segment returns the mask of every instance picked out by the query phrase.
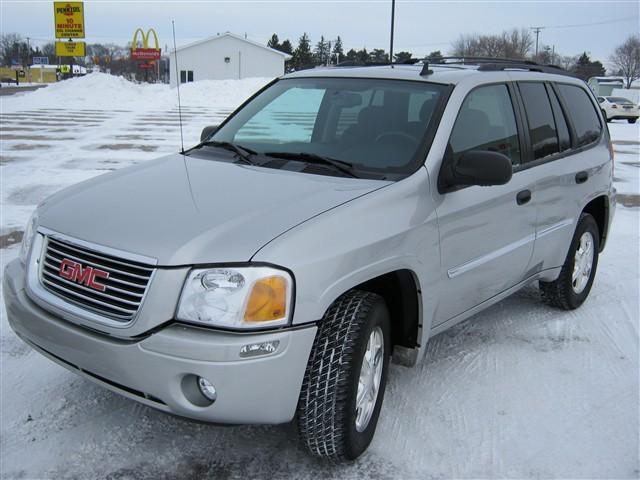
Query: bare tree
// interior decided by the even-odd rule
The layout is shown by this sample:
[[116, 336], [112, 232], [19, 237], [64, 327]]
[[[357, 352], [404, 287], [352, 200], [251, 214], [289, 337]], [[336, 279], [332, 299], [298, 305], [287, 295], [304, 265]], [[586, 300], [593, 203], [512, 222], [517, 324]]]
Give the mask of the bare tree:
[[632, 82], [640, 77], [640, 35], [632, 35], [626, 39], [624, 43], [616, 48], [610, 58], [610, 62], [620, 71], [625, 81], [626, 87], [627, 89], [631, 88]]
[[530, 32], [525, 29], [514, 29], [510, 31], [505, 31], [498, 35], [481, 35], [475, 34], [463, 35], [453, 42], [452, 47], [452, 53], [457, 56], [475, 56], [498, 57], [520, 59], [526, 58], [530, 51], [533, 45], [533, 39]]

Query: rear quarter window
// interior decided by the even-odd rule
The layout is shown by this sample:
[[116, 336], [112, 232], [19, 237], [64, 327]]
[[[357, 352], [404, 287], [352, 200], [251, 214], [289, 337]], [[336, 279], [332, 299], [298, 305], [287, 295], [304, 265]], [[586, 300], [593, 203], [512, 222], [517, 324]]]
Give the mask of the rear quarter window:
[[585, 146], [599, 138], [602, 130], [602, 126], [595, 108], [587, 92], [578, 86], [565, 84], [557, 84], [557, 87], [564, 102], [571, 122], [575, 128], [576, 138], [576, 147]]

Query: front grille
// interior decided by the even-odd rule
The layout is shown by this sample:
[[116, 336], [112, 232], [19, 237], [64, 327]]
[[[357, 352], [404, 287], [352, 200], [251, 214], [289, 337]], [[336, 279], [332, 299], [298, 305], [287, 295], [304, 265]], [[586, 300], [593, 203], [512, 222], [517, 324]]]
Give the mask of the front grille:
[[[100, 315], [125, 323], [131, 321], [135, 316], [142, 302], [154, 268], [146, 264], [123, 259], [48, 236], [46, 241], [40, 269], [40, 277], [42, 284], [48, 291], [65, 300]], [[104, 292], [90, 287], [85, 282], [64, 278], [60, 274], [60, 269], [63, 259], [81, 264], [84, 269], [88, 267], [101, 270], [109, 274], [108, 278], [98, 278], [100, 284], [105, 286]]]

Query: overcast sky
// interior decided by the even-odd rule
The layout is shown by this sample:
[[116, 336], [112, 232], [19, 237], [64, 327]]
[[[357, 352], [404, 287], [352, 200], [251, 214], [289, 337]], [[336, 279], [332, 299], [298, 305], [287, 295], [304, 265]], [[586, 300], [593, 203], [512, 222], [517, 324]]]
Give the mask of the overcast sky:
[[[136, 27], [154, 27], [158, 32], [162, 48], [171, 44], [171, 19], [175, 20], [178, 45], [227, 31], [247, 36], [264, 44], [274, 31], [282, 39], [289, 38], [295, 45], [299, 36], [306, 31], [314, 43], [323, 35], [330, 40], [341, 35], [346, 48], [389, 48], [390, 0], [376, 1], [164, 1], [86, 0], [85, 4], [86, 42], [115, 42], [123, 45], [130, 40]], [[638, 0], [614, 1], [433, 1], [398, 0], [396, 6], [396, 24], [395, 51], [408, 50], [418, 57], [438, 49], [446, 52], [457, 37], [465, 33], [498, 33], [506, 29], [545, 26], [540, 35], [540, 44], [554, 45], [558, 53], [572, 55], [587, 51], [596, 59], [605, 61], [613, 49], [629, 35], [640, 30], [638, 21], [640, 6]], [[53, 40], [53, 1], [0, 0], [1, 28], [3, 33], [16, 33], [31, 37], [37, 45]]]

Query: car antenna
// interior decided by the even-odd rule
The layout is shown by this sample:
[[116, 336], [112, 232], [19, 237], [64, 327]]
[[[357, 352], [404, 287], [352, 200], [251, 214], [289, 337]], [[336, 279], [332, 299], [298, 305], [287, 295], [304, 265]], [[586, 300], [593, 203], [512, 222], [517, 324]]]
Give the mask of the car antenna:
[[178, 103], [179, 123], [180, 129], [181, 149], [180, 153], [184, 155], [183, 125], [182, 120], [181, 110], [180, 87], [180, 82], [178, 65], [177, 58], [177, 51], [175, 31], [175, 24], [173, 20], [172, 21], [173, 40], [174, 46], [174, 60], [176, 76], [176, 80]]

